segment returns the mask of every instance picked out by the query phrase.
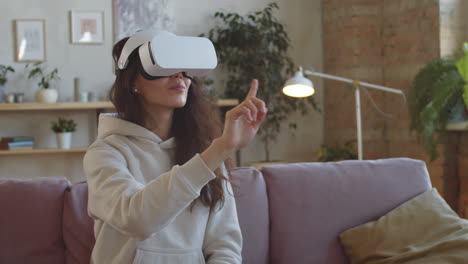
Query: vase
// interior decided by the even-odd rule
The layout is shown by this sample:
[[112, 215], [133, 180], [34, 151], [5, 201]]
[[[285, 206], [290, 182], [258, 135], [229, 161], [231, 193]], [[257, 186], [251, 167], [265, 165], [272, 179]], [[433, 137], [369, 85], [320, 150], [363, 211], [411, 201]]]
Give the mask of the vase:
[[5, 93], [4, 91], [5, 87], [4, 85], [0, 85], [0, 103], [3, 103], [4, 101]]
[[64, 132], [60, 133], [56, 133], [57, 139], [57, 147], [60, 149], [70, 149], [72, 136], [72, 132]]
[[49, 89], [40, 89], [36, 94], [36, 101], [40, 103], [56, 103], [57, 101], [58, 95], [57, 90], [52, 88], [47, 88]]
[[7, 103], [14, 103], [15, 101], [15, 95], [13, 93], [9, 93], [10, 94], [6, 94], [4, 97], [4, 102]]
[[459, 122], [461, 122], [467, 120], [466, 110], [464, 102], [461, 100], [454, 105], [449, 114], [449, 116], [448, 123]]

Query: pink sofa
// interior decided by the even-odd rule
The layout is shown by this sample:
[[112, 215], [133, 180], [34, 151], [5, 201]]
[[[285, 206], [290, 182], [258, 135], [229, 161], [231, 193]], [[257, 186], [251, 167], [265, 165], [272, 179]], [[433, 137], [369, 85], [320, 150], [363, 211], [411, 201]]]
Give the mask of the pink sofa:
[[[234, 190], [240, 223], [244, 238], [243, 259], [246, 264], [287, 263], [348, 263], [337, 237], [340, 232], [357, 225], [376, 219], [407, 200], [431, 188], [431, 185], [425, 164], [421, 161], [403, 158], [372, 161], [346, 161], [335, 163], [301, 163], [270, 166], [259, 171], [252, 168], [239, 168], [232, 170]], [[87, 186], [85, 182], [72, 185], [64, 178], [45, 177], [31, 180], [0, 179], [0, 263], [33, 263], [37, 264], [72, 263], [89, 263], [90, 253], [94, 243], [93, 222], [87, 215]]]

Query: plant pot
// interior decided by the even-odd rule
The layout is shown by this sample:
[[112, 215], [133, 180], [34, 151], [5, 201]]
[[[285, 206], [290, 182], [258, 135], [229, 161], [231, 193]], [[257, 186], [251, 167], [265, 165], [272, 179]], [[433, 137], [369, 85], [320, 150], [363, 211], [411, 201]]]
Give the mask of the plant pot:
[[61, 133], [56, 133], [57, 139], [57, 147], [60, 149], [70, 149], [72, 136], [72, 132], [65, 132]]
[[52, 88], [47, 88], [49, 89], [40, 89], [36, 94], [36, 101], [40, 103], [56, 103], [58, 96], [57, 90]]
[[6, 94], [4, 97], [4, 102], [7, 103], [14, 103], [15, 95], [12, 93], [8, 93], [10, 94]]
[[459, 101], [452, 109], [449, 116], [448, 123], [455, 122], [461, 122], [467, 120], [466, 109], [465, 105], [463, 101]]
[[4, 102], [5, 93], [4, 89], [5, 91], [5, 87], [4, 85], [0, 85], [0, 103]]

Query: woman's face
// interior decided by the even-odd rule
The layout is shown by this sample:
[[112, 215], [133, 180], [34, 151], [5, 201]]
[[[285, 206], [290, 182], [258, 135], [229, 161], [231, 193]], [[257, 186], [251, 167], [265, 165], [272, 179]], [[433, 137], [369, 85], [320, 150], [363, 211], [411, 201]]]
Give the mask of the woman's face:
[[174, 109], [183, 107], [186, 103], [188, 91], [191, 84], [191, 79], [188, 77], [184, 77], [184, 73], [178, 73], [171, 76], [160, 78], [161, 79], [151, 80], [145, 79], [140, 73], [135, 82], [136, 93], [141, 96], [145, 104], [149, 106], [161, 106], [161, 107]]

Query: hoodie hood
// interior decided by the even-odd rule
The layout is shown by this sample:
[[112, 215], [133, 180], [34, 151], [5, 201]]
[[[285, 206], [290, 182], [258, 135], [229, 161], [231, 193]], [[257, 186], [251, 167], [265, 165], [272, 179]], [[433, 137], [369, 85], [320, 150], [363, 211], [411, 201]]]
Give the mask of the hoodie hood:
[[171, 148], [175, 147], [175, 141], [174, 136], [164, 141], [157, 135], [153, 132], [143, 127], [128, 121], [119, 118], [117, 114], [113, 113], [111, 114], [102, 114], [99, 116], [98, 135], [98, 139], [103, 139], [111, 135], [116, 135], [130, 137], [143, 138], [154, 142], [158, 144], [163, 148]]

